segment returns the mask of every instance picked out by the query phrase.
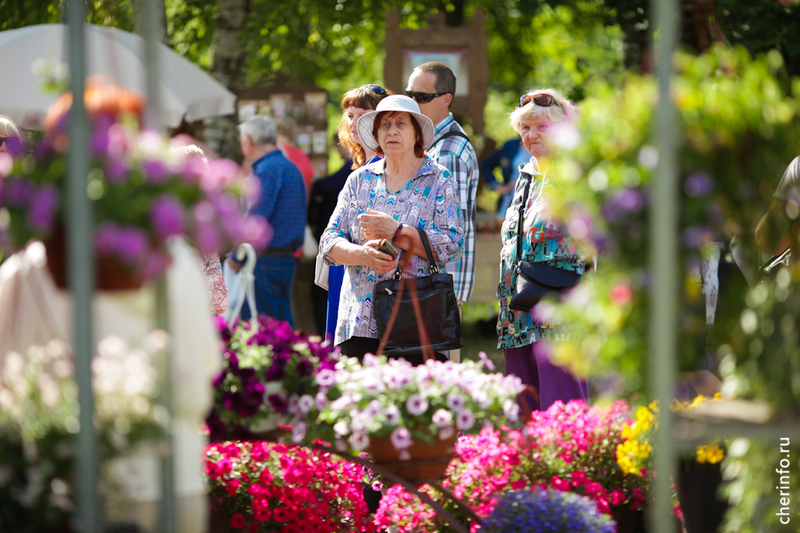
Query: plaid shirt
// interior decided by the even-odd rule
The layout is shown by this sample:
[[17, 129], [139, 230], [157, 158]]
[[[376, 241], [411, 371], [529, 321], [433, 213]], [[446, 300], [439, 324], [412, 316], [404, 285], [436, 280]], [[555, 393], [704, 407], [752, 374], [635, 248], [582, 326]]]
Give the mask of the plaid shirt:
[[451, 115], [436, 125], [434, 141], [427, 153], [429, 157], [449, 170], [456, 180], [461, 207], [465, 217], [463, 254], [459, 261], [447, 264], [447, 271], [453, 275], [455, 293], [458, 300], [469, 301], [475, 284], [475, 236], [476, 196], [479, 177], [479, 169], [475, 150], [467, 139], [457, 136], [451, 136], [439, 141], [445, 134], [452, 131], [465, 132]]

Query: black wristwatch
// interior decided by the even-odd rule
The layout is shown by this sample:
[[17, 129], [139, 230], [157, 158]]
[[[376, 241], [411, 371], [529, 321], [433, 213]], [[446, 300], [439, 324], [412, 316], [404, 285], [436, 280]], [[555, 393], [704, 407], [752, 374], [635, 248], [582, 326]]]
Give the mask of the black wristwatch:
[[402, 230], [403, 226], [404, 226], [403, 223], [399, 223], [399, 225], [394, 234], [392, 241], [395, 241]]

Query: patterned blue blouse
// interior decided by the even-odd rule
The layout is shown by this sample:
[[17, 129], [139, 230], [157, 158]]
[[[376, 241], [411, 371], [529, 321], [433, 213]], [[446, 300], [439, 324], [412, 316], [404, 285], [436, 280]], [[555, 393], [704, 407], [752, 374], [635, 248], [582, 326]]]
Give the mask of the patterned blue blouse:
[[517, 226], [520, 207], [526, 186], [530, 183], [530, 191], [524, 212], [523, 259], [533, 263], [539, 262], [567, 270], [584, 274], [585, 264], [576, 248], [562, 229], [552, 221], [547, 219], [546, 190], [551, 186], [552, 176], [540, 174], [533, 160], [521, 166], [512, 202], [507, 211], [501, 230], [503, 245], [501, 251], [501, 277], [497, 292], [500, 304], [497, 328], [499, 349], [517, 348], [528, 345], [541, 339], [561, 340], [565, 335], [564, 327], [554, 324], [544, 323], [530, 313], [516, 311], [508, 307], [516, 282]]
[[[461, 257], [464, 241], [464, 218], [460, 205], [457, 186], [449, 171], [427, 157], [416, 175], [398, 193], [387, 190], [384, 177], [385, 159], [364, 166], [351, 174], [340, 194], [336, 208], [320, 241], [320, 252], [324, 254], [326, 263], [332, 265], [338, 264], [327, 255], [332, 246], [343, 241], [362, 245], [366, 242], [357, 217], [369, 209], [389, 214], [397, 221], [426, 231], [441, 264], [457, 260]], [[338, 345], [352, 337], [378, 338], [376, 322], [372, 314], [372, 301], [376, 284], [394, 275], [394, 270], [383, 275], [368, 266], [346, 266], [339, 304], [339, 316], [334, 343]], [[429, 274], [428, 259], [412, 256], [412, 264], [417, 277]]]

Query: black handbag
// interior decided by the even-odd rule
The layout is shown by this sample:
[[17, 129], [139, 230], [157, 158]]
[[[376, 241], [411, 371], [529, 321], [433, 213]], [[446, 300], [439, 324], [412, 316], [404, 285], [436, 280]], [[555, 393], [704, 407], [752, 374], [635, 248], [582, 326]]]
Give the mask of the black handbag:
[[531, 179], [526, 186], [519, 212], [517, 228], [517, 243], [515, 272], [517, 276], [509, 306], [512, 310], [528, 312], [546, 295], [551, 293], [560, 294], [577, 285], [582, 277], [581, 273], [569, 271], [542, 263], [535, 263], [519, 260], [522, 256], [522, 246], [524, 218], [524, 211], [526, 206], [532, 179]]
[[426, 358], [432, 357], [432, 352], [453, 350], [461, 348], [462, 326], [451, 275], [441, 271], [434, 261], [431, 245], [427, 233], [417, 228], [425, 248], [430, 267], [430, 275], [417, 278], [401, 275], [410, 263], [411, 253], [405, 252], [393, 278], [377, 283], [373, 303], [373, 312], [376, 320], [381, 346], [379, 353], [395, 356], [422, 352]]

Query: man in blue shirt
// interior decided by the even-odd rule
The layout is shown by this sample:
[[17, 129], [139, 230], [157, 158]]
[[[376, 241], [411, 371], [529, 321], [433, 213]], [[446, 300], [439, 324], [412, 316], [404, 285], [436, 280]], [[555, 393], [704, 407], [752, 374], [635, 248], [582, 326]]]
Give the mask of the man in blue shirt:
[[[260, 252], [255, 269], [255, 291], [257, 312], [288, 322], [293, 326], [290, 293], [295, 270], [294, 252], [303, 245], [306, 220], [306, 193], [302, 175], [296, 166], [287, 159], [277, 147], [277, 129], [274, 121], [270, 117], [255, 115], [239, 125], [241, 151], [246, 162], [251, 164], [253, 172], [245, 184], [246, 214], [264, 217], [272, 228], [273, 236], [268, 248]], [[245, 320], [250, 318], [248, 305], [242, 305], [241, 318]], [[233, 268], [238, 270], [238, 265], [232, 264]]]

